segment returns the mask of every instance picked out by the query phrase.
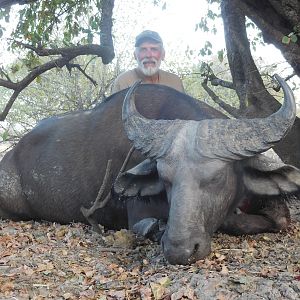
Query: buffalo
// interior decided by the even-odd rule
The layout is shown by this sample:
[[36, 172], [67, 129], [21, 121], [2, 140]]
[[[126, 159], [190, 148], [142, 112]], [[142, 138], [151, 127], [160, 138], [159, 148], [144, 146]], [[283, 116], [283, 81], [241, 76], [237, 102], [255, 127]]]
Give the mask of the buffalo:
[[[5, 155], [0, 164], [0, 217], [16, 220], [45, 220], [63, 223], [88, 221], [83, 213], [83, 207], [91, 207], [99, 192], [110, 197], [105, 206], [93, 212], [93, 220], [110, 229], [133, 228], [141, 232], [154, 220], [166, 221], [165, 229], [157, 230], [162, 233], [161, 243], [165, 257], [172, 264], [188, 264], [204, 257], [211, 251], [211, 236], [218, 230], [234, 234], [256, 233], [268, 231], [275, 232], [286, 228], [290, 222], [286, 199], [300, 192], [300, 174], [299, 170], [263, 153], [284, 137], [294, 122], [296, 110], [293, 95], [288, 86], [281, 78], [277, 77], [284, 91], [285, 99], [281, 109], [269, 117], [258, 119], [229, 119], [220, 112], [201, 102], [165, 86], [147, 84], [137, 85], [113, 95], [94, 109], [54, 117], [41, 121], [32, 131], [25, 135], [13, 149]], [[127, 158], [126, 171], [120, 173], [121, 166]], [[132, 142], [137, 150], [129, 157]], [[111, 162], [108, 173], [107, 162]]]

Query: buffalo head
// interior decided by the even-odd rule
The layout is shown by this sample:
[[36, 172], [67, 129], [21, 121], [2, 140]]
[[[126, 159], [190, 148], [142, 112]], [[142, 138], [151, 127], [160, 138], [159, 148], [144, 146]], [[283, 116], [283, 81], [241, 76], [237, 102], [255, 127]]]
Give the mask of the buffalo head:
[[205, 257], [211, 251], [211, 235], [217, 230], [224, 220], [228, 212], [234, 205], [241, 193], [241, 178], [243, 170], [243, 162], [267, 150], [284, 137], [294, 122], [296, 109], [292, 92], [287, 85], [281, 78], [277, 78], [284, 90], [285, 100], [280, 110], [267, 118], [245, 119], [209, 119], [200, 121], [172, 120], [149, 120], [137, 112], [134, 99], [134, 94], [137, 84], [133, 85], [125, 97], [122, 115], [125, 129], [129, 139], [133, 142], [135, 147], [148, 157], [152, 167], [155, 166], [159, 180], [163, 184], [170, 207], [167, 226], [162, 239], [162, 244], [164, 255], [169, 262], [175, 264], [186, 264]]

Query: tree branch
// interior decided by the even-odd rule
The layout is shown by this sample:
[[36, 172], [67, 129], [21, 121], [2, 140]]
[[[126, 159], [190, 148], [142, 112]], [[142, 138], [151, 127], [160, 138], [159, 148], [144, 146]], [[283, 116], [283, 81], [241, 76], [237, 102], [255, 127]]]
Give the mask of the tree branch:
[[214, 86], [219, 86], [219, 85], [223, 87], [235, 90], [235, 88], [232, 82], [226, 81], [219, 78], [214, 74], [214, 72], [209, 64], [205, 63], [202, 63], [201, 68], [202, 73], [194, 73], [196, 74], [200, 74], [202, 78], [203, 77], [204, 77], [206, 81], [210, 81], [210, 83]]
[[227, 104], [216, 95], [213, 90], [210, 89], [207, 84], [207, 83], [206, 79], [201, 85], [215, 103], [218, 104], [218, 105], [232, 116], [236, 118], [240, 117], [239, 116], [239, 110], [238, 110], [231, 106]]
[[[75, 67], [76, 68], [95, 85], [97, 84], [95, 80], [90, 77], [79, 65], [71, 64], [70, 61], [81, 55], [94, 55], [102, 58], [102, 62], [106, 64], [110, 63], [114, 57], [114, 52], [112, 36], [112, 16], [114, 4], [114, 0], [103, 0], [101, 3], [100, 43], [100, 45], [94, 44], [82, 45], [66, 48], [46, 49], [41, 47], [37, 47], [16, 41], [15, 43], [24, 48], [32, 51], [41, 57], [50, 56], [60, 56], [60, 57], [46, 63], [35, 68], [24, 78], [18, 82], [12, 82], [8, 76], [2, 71], [2, 76], [7, 79], [0, 78], [0, 86], [10, 89], [14, 91], [13, 95], [11, 96], [2, 113], [0, 113], [0, 121], [4, 121], [6, 117], [17, 97], [32, 81], [40, 75], [49, 70], [56, 67], [61, 68], [65, 66], [69, 68]], [[8, 6], [16, 3], [25, 4], [36, 1], [26, 0], [10, 1], [0, 0], [0, 7]]]
[[210, 78], [210, 81], [213, 86], [221, 86], [226, 88], [233, 89], [234, 91], [234, 86], [232, 82], [226, 81], [216, 77], [215, 75], [214, 78]]
[[18, 86], [18, 84], [13, 82], [9, 80], [5, 80], [0, 78], [0, 86], [2, 86], [9, 89], [16, 90]]
[[107, 64], [112, 61], [115, 55], [114, 52], [113, 42], [112, 35], [112, 25], [113, 27], [112, 19], [114, 3], [114, 0], [102, 0], [101, 9], [102, 11], [101, 16], [100, 31], [101, 29], [100, 36], [100, 44], [107, 47], [111, 49], [110, 56], [108, 56], [104, 58], [102, 58], [103, 64]]
[[0, 72], [8, 81], [12, 82], [9, 76], [4, 70], [1, 66], [0, 71]]
[[280, 50], [287, 61], [293, 68], [298, 76], [300, 76], [300, 43], [299, 39], [296, 43], [291, 42], [287, 44], [282, 43], [283, 36], [287, 35], [294, 31], [294, 27], [299, 25], [299, 13], [300, 6], [299, 1], [283, 1], [275, 0], [277, 1], [268, 0], [270, 1], [252, 0], [239, 0], [238, 5], [243, 11], [261, 30], [266, 43], [271, 43]]
[[69, 70], [70, 72], [71, 70], [71, 68], [75, 68], [79, 70], [85, 77], [91, 81], [94, 86], [97, 86], [97, 82], [84, 71], [79, 64], [72, 64], [68, 63], [66, 66]]
[[294, 76], [298, 76], [297, 75], [294, 71], [293, 73], [285, 77], [285, 81], [287, 81], [294, 77]]
[[223, 0], [221, 5], [222, 17], [224, 21], [224, 27], [226, 43], [226, 47], [228, 52], [228, 60], [233, 80], [233, 84], [234, 86], [240, 101], [240, 107], [241, 117], [263, 117], [277, 110], [280, 105], [267, 91], [251, 54], [249, 41], [247, 36], [244, 11], [239, 6], [241, 0]]
[[15, 41], [17, 44], [27, 49], [34, 51], [37, 55], [42, 57], [55, 55], [68, 56], [74, 56], [74, 57], [82, 55], [95, 55], [99, 57], [102, 57], [102, 60], [107, 60], [111, 58], [111, 50], [109, 47], [95, 44], [81, 45], [72, 47], [62, 48], [48, 49], [50, 48], [37, 48], [31, 45], [26, 44], [21, 42]]
[[[275, 29], [268, 31], [261, 27], [262, 31], [269, 34], [270, 41], [276, 46], [276, 39], [279, 39], [279, 35], [275, 38], [275, 33], [281, 32], [276, 27], [284, 26], [289, 34], [293, 30], [287, 26], [288, 20], [282, 21], [280, 15], [276, 16], [270, 5], [269, 1], [253, 0], [222, 0], [221, 7], [222, 18], [223, 18], [226, 43], [229, 64], [235, 88], [240, 100], [245, 101], [248, 105], [239, 117], [263, 117], [272, 113], [279, 109], [280, 105], [278, 101], [267, 91], [257, 68], [252, 57], [245, 24], [245, 14], [251, 18], [257, 25], [266, 26], [268, 21]], [[277, 145], [274, 148], [277, 153], [284, 161], [299, 167], [300, 141], [299, 137], [300, 127], [300, 121], [297, 117], [292, 128], [285, 138]], [[296, 53], [288, 53], [292, 57], [290, 62], [295, 62]], [[300, 73], [300, 60], [297, 67], [294, 66], [294, 71]], [[281, 41], [283, 34], [281, 34], [280, 40], [277, 40], [279, 47], [284, 47]], [[290, 2], [296, 3], [300, 1], [294, 1], [286, 0], [285, 3]], [[291, 49], [297, 50], [293, 46]], [[279, 0], [276, 2], [284, 2]], [[300, 51], [298, 50], [298, 56]]]
[[[4, 110], [0, 115], [0, 121], [4, 121], [9, 111], [20, 92], [24, 89], [36, 78], [40, 75], [49, 70], [55, 68], [61, 68], [64, 66], [72, 66], [69, 62], [76, 57], [80, 55], [87, 55], [87, 54], [100, 56], [102, 57], [110, 57], [109, 52], [110, 50], [105, 46], [96, 45], [94, 44], [81, 46], [70, 48], [44, 49], [35, 48], [35, 47], [18, 42], [22, 46], [35, 52], [40, 56], [61, 55], [62, 57], [48, 62], [35, 68], [24, 78], [20, 82], [16, 83], [9, 80], [0, 79], [0, 86], [6, 87], [15, 91], [9, 100]], [[76, 67], [95, 85], [96, 81], [89, 76], [77, 65]]]
[[62, 57], [46, 63], [36, 68], [32, 71], [24, 78], [19, 82], [17, 83], [9, 82], [11, 81], [0, 80], [0, 86], [3, 86], [14, 90], [13, 94], [10, 98], [3, 111], [0, 115], [0, 121], [4, 121], [8, 113], [17, 97], [21, 92], [23, 90], [33, 81], [40, 75], [45, 72], [53, 68], [57, 68], [57, 67], [61, 68], [67, 64], [70, 60], [74, 58], [75, 57], [71, 56], [69, 57]]
[[4, 121], [15, 100], [16, 100], [21, 91], [22, 90], [15, 90], [14, 92], [7, 103], [3, 111], [0, 115], [0, 121]]
[[[61, 68], [65, 66], [69, 68], [75, 67], [96, 86], [96, 81], [94, 80], [78, 65], [69, 63], [76, 57], [82, 55], [94, 55], [101, 58], [103, 63], [106, 64], [110, 63], [114, 57], [114, 52], [112, 36], [112, 17], [114, 4], [114, 0], [103, 0], [98, 3], [98, 9], [101, 10], [100, 35], [100, 45], [96, 44], [82, 45], [67, 48], [45, 49], [41, 47], [37, 47], [19, 42], [14, 42], [23, 48], [31, 50], [39, 56], [59, 56], [59, 57], [35, 68], [24, 78], [18, 82], [14, 82], [1, 70], [2, 77], [0, 80], [0, 86], [10, 89], [14, 91], [13, 95], [11, 96], [2, 113], [0, 113], [0, 121], [3, 121], [6, 117], [17, 97], [21, 92], [24, 89], [36, 78], [40, 75], [49, 70], [56, 67]], [[36, 2], [38, 0], [0, 0], [0, 8], [8, 8], [14, 4], [28, 4]]]

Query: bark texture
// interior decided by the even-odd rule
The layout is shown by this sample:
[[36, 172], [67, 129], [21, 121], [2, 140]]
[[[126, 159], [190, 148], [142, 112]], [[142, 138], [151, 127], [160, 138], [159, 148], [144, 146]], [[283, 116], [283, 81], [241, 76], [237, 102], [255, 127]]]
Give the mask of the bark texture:
[[[233, 85], [240, 100], [240, 118], [263, 117], [276, 111], [280, 106], [276, 99], [267, 91], [250, 52], [250, 45], [247, 36], [245, 21], [246, 16], [253, 20], [262, 31], [265, 41], [273, 44], [280, 49], [286, 59], [291, 65], [298, 76], [300, 75], [300, 54], [299, 41], [286, 45], [282, 43], [282, 37], [293, 31], [300, 23], [299, 1], [287, 0], [283, 1], [239, 0], [223, 0], [221, 6], [229, 64], [233, 80]], [[291, 131], [281, 143], [275, 147], [275, 151], [285, 162], [300, 167], [300, 121], [298, 117]]]

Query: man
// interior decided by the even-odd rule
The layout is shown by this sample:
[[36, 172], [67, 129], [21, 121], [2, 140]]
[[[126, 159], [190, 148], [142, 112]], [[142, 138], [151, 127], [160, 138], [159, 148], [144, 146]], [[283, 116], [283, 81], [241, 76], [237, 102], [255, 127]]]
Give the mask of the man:
[[118, 76], [115, 81], [112, 90], [113, 93], [117, 92], [121, 90], [129, 87], [138, 80], [142, 80], [143, 83], [149, 83], [160, 84], [168, 86], [176, 89], [181, 92], [184, 92], [183, 84], [180, 78], [176, 75], [159, 69], [161, 64], [165, 57], [165, 52], [162, 40], [158, 33], [150, 30], [146, 30], [141, 33], [136, 37], [135, 46], [134, 56], [137, 62], [138, 66], [134, 69], [123, 73]]

